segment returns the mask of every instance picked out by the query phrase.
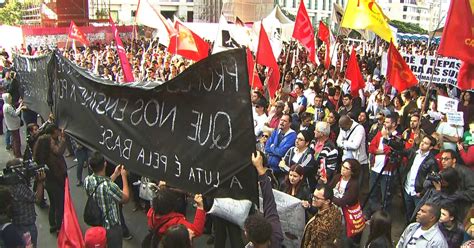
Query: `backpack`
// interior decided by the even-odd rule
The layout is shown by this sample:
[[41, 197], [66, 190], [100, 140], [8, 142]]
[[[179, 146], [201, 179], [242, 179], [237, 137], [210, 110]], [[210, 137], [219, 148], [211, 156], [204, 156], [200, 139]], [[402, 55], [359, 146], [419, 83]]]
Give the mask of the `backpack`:
[[[144, 238], [141, 244], [141, 247], [144, 248], [153, 248], [158, 247], [160, 240], [161, 242], [161, 237], [158, 233], [159, 229], [168, 222], [171, 218], [169, 218], [161, 224], [154, 228], [150, 230], [149, 231], [149, 232]], [[154, 213], [152, 216], [152, 224], [153, 226], [154, 217]]]
[[103, 181], [97, 185], [91, 195], [88, 195], [88, 197], [84, 210], [83, 218], [85, 223], [91, 226], [102, 226], [104, 221], [102, 210], [100, 208], [97, 202], [94, 197], [93, 197], [97, 189], [101, 184], [105, 182], [106, 181]]

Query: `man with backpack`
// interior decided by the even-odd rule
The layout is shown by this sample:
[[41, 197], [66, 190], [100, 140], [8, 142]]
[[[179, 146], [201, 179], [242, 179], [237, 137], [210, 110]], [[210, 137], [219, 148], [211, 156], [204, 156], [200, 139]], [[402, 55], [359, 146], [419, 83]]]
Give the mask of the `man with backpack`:
[[[113, 247], [122, 248], [122, 230], [119, 212], [119, 204], [127, 203], [129, 200], [128, 174], [123, 165], [118, 165], [115, 169], [114, 173], [108, 178], [105, 173], [107, 164], [102, 154], [94, 151], [89, 160], [89, 165], [94, 173], [86, 178], [84, 183], [86, 192], [88, 196], [88, 202], [86, 206], [84, 218], [86, 219], [86, 213], [90, 213], [93, 204], [89, 204], [90, 201], [94, 200], [100, 211], [100, 218], [99, 223], [94, 225], [102, 225], [106, 230], [107, 241], [108, 247]], [[123, 191], [114, 182], [119, 175], [121, 176], [123, 183]]]

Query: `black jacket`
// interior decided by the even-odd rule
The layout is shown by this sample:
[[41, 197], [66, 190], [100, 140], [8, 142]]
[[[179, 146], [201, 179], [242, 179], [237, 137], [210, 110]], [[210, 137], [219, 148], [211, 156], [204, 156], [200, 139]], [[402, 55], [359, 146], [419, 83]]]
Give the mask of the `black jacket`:
[[[430, 151], [428, 155], [424, 159], [421, 164], [418, 170], [415, 181], [415, 192], [419, 193], [423, 193], [423, 184], [428, 174], [434, 171], [435, 172], [439, 171], [438, 165], [433, 151]], [[403, 185], [405, 185], [406, 180], [414, 161], [417, 154], [417, 150], [419, 150], [414, 148], [404, 152], [408, 159], [408, 162], [406, 168], [402, 172]]]

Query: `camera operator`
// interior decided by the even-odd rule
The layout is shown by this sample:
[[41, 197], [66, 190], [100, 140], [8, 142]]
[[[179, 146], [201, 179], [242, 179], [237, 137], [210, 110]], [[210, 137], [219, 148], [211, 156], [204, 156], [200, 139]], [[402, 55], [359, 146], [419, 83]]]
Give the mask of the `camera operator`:
[[[12, 197], [12, 223], [19, 232], [20, 235], [24, 237], [25, 234], [29, 233], [31, 237], [31, 241], [35, 248], [37, 245], [37, 238], [38, 234], [36, 225], [35, 224], [36, 220], [35, 203], [41, 201], [43, 197], [44, 182], [46, 177], [44, 170], [38, 170], [36, 176], [37, 182], [36, 192], [33, 192], [28, 185], [30, 178], [25, 178], [22, 180], [18, 180], [16, 184], [9, 185], [9, 189]], [[7, 162], [6, 169], [16, 166], [21, 165], [22, 161], [19, 159], [14, 159]]]
[[[370, 143], [368, 150], [373, 156], [373, 160], [371, 164], [370, 179], [369, 183], [370, 187], [369, 200], [369, 205], [366, 211], [366, 217], [370, 218], [372, 213], [381, 208], [390, 213], [391, 202], [394, 191], [394, 178], [398, 167], [401, 161], [401, 153], [404, 145], [400, 135], [396, 130], [399, 117], [398, 113], [392, 113], [385, 118], [382, 130], [377, 133]], [[379, 202], [382, 203], [382, 206], [377, 206]], [[377, 200], [381, 194], [381, 201]]]
[[[460, 202], [460, 198], [456, 196], [459, 189], [459, 182], [460, 178], [458, 172], [452, 168], [448, 168], [438, 173], [433, 172], [427, 176], [423, 186], [425, 192], [423, 196], [418, 203], [412, 216], [411, 215], [411, 220], [415, 219], [417, 213], [420, 209], [425, 203], [432, 203], [439, 206], [447, 204], [454, 205], [458, 205]], [[457, 213], [460, 211], [457, 209]]]

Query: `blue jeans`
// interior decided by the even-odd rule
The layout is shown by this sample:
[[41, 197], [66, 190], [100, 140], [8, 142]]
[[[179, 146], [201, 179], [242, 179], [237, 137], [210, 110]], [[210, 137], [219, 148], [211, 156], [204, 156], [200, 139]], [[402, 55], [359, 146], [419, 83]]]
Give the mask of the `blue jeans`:
[[[373, 188], [372, 194], [369, 197], [369, 209], [368, 214], [369, 216], [378, 209], [382, 209], [390, 213], [391, 202], [393, 197], [395, 175], [386, 175], [382, 174], [380, 180], [376, 185], [377, 178], [380, 174], [371, 170], [370, 173], [369, 186], [370, 184], [370, 191]], [[382, 196], [379, 201], [379, 195]]]
[[11, 148], [12, 144], [11, 139], [11, 132], [7, 129], [6, 128], [5, 137], [5, 143], [7, 148]]
[[420, 197], [414, 196], [409, 195], [405, 190], [403, 190], [405, 206], [406, 208], [406, 219], [409, 224], [411, 222], [411, 218], [416, 207], [421, 199]]
[[78, 182], [82, 182], [82, 174], [84, 166], [85, 165], [87, 165], [87, 163], [89, 155], [89, 151], [87, 148], [83, 147], [75, 150], [75, 155], [77, 159], [77, 164], [76, 173]]

